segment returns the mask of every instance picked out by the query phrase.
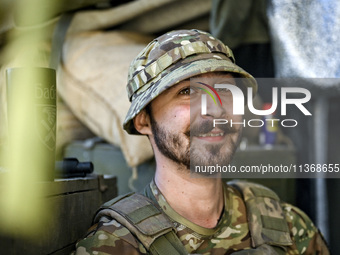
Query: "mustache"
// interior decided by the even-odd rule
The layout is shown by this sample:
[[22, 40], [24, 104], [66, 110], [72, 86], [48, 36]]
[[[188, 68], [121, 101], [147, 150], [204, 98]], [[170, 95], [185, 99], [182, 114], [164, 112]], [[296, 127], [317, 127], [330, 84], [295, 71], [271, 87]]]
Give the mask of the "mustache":
[[[197, 123], [191, 123], [190, 126], [189, 131], [188, 129], [185, 133], [186, 136], [190, 137], [191, 136], [189, 135], [194, 136], [205, 134], [211, 132], [214, 128], [214, 124], [212, 120], [204, 120]], [[216, 125], [217, 128], [221, 130], [224, 134], [238, 132], [239, 129], [234, 125], [232, 126], [228, 123], [226, 124], [222, 124]]]

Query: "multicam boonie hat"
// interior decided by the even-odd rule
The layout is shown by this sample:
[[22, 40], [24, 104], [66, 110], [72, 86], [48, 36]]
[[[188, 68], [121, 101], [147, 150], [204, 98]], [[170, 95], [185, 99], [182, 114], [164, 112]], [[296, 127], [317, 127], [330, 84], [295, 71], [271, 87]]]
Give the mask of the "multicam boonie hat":
[[220, 71], [224, 71], [234, 73], [243, 78], [243, 86], [252, 87], [255, 94], [257, 90], [257, 84], [255, 78], [235, 64], [235, 60], [232, 51], [219, 40], [205, 31], [195, 30], [179, 30], [169, 32], [155, 39], [145, 47], [145, 48], [132, 62], [129, 68], [127, 90], [129, 99], [132, 103], [124, 122], [123, 126], [126, 131], [131, 134], [139, 134], [138, 131], [134, 128], [133, 119], [146, 105], [168, 88], [186, 79], [203, 73]]

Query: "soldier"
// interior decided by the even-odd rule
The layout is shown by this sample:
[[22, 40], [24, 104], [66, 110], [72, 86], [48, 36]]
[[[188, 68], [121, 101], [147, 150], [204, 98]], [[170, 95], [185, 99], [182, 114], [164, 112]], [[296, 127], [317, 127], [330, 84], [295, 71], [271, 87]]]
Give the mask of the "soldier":
[[[252, 87], [255, 92], [258, 85], [253, 77], [235, 64], [231, 50], [220, 41], [205, 32], [197, 30], [180, 30], [167, 33], [153, 40], [132, 62], [129, 71], [127, 90], [129, 98], [132, 103], [124, 123], [124, 129], [130, 134], [147, 135], [154, 151], [156, 162], [156, 171], [154, 179], [141, 193], [131, 194], [117, 198], [104, 204], [95, 217], [94, 224], [85, 238], [77, 243], [76, 254], [247, 254], [330, 254], [321, 235], [306, 214], [294, 206], [281, 202], [274, 192], [262, 186], [245, 182], [223, 183], [221, 178], [192, 178], [190, 174], [190, 164], [198, 164], [202, 165], [217, 164], [225, 165], [229, 163], [240, 141], [242, 125], [236, 125], [228, 128], [214, 127], [210, 124], [212, 118], [221, 118], [240, 122], [242, 117], [233, 115], [231, 110], [230, 91], [220, 91], [221, 105], [212, 107], [209, 99], [206, 115], [202, 115], [198, 107], [191, 107], [190, 101], [200, 100], [200, 90], [190, 85], [190, 78], [195, 77], [197, 85], [232, 84], [241, 88]], [[242, 83], [236, 83], [236, 77], [244, 78]]]

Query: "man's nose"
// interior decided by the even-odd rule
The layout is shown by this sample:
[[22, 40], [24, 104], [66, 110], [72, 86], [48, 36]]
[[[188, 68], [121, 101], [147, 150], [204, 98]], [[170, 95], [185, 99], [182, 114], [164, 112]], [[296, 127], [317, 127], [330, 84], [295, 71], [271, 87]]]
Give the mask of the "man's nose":
[[225, 117], [226, 113], [226, 111], [219, 101], [218, 100], [214, 101], [211, 97], [207, 96], [206, 101], [206, 115], [204, 116], [208, 116], [217, 119], [217, 118], [221, 118]]

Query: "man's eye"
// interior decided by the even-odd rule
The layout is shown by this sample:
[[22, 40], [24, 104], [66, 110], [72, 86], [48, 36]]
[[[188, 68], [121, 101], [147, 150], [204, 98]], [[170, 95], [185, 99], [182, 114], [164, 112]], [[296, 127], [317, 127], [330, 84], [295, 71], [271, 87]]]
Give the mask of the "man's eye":
[[192, 88], [188, 87], [183, 89], [178, 93], [181, 95], [189, 95], [195, 92], [194, 91]]
[[218, 92], [227, 92], [230, 90], [226, 88], [216, 88], [214, 89]]

